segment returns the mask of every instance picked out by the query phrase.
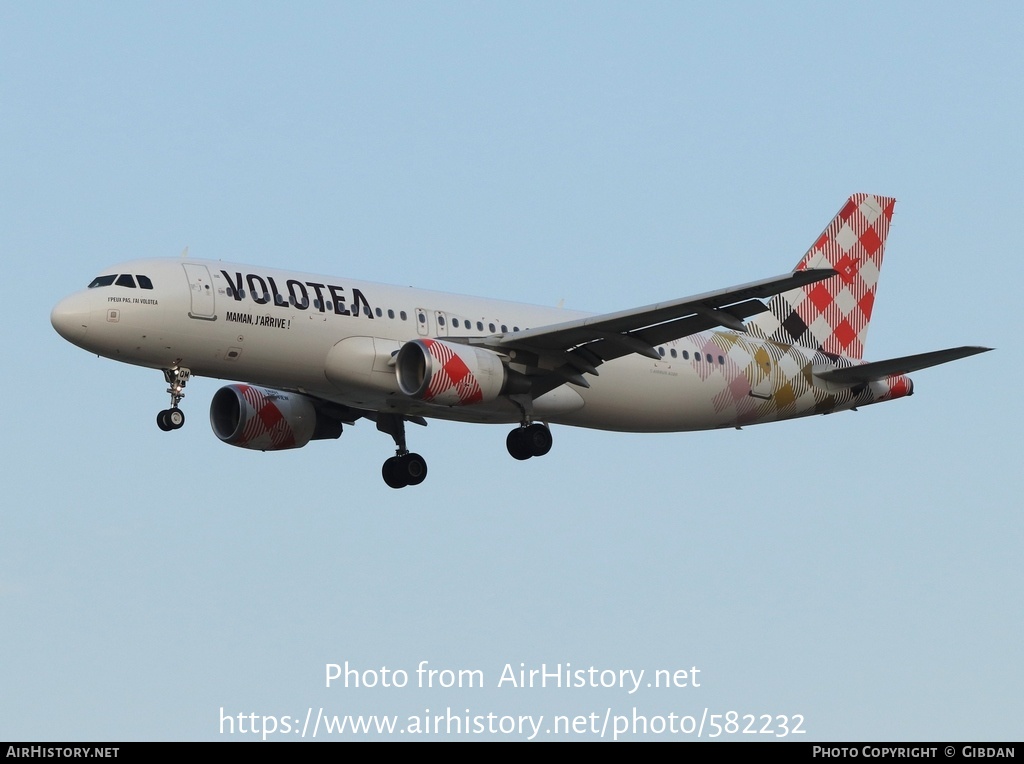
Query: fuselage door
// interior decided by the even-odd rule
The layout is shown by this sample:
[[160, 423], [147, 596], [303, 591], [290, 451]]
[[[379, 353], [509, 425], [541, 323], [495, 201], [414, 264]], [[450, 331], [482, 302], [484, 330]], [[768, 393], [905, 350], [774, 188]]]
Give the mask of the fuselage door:
[[448, 336], [449, 332], [448, 322], [448, 318], [445, 312], [441, 311], [434, 311], [435, 327], [435, 336], [439, 337]]
[[206, 320], [216, 320], [214, 289], [208, 268], [204, 264], [192, 263], [183, 263], [190, 287], [191, 300], [189, 317]]
[[417, 308], [415, 312], [415, 318], [418, 332], [420, 336], [431, 336], [430, 323], [430, 311], [422, 308]]

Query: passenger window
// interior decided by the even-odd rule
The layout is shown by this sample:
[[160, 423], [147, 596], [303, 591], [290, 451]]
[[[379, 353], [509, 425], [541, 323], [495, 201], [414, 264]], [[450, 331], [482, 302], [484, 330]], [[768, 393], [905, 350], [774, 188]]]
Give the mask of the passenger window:
[[689, 359], [689, 354], [688, 350], [683, 350], [682, 353], [682, 357], [685, 361]]
[[677, 357], [677, 353], [676, 349], [672, 348], [670, 351], [670, 354], [672, 358], [676, 358]]
[[438, 315], [437, 317], [437, 321], [440, 327], [445, 325], [445, 319], [443, 315]]
[[151, 281], [147, 276], [141, 275], [136, 276], [138, 283], [139, 287], [143, 289], [153, 289], [153, 285]]
[[720, 355], [719, 357], [718, 355], [718, 361], [720, 365], [724, 365], [724, 357]]
[[407, 313], [403, 310], [401, 310], [399, 316], [400, 314], [400, 319], [403, 321], [407, 320]]
[[117, 277], [116, 284], [118, 286], [132, 288], [137, 288], [133, 277], [129, 274], [123, 274]]
[[375, 309], [375, 313], [378, 318], [382, 317], [382, 309], [378, 307], [378, 308]]
[[480, 321], [478, 321], [477, 324], [477, 330], [482, 332], [483, 330], [483, 323]]
[[492, 334], [493, 333], [497, 330], [494, 323], [490, 323], [488, 324], [489, 330]]
[[506, 325], [502, 324], [501, 326], [501, 330], [503, 333], [507, 333], [508, 330]]
[[115, 275], [108, 275], [95, 278], [88, 286], [89, 289], [108, 286], [112, 285], [117, 277], [116, 273]]
[[389, 319], [393, 319], [395, 318], [395, 314], [393, 309], [388, 309], [388, 315]]

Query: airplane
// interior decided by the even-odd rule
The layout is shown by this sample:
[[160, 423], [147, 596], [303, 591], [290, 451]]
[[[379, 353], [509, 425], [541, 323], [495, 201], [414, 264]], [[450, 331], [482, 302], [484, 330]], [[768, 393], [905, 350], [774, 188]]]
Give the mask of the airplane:
[[872, 362], [862, 358], [895, 199], [863, 193], [852, 195], [791, 272], [742, 285], [611, 313], [594, 314], [189, 257], [141, 259], [107, 268], [84, 289], [64, 298], [52, 309], [51, 324], [64, 339], [97, 355], [163, 371], [171, 406], [159, 412], [156, 424], [169, 433], [184, 426], [183, 391], [193, 374], [235, 381], [214, 393], [209, 411], [212, 430], [223, 443], [266, 452], [302, 447], [312, 440], [340, 438], [343, 427], [365, 418], [394, 439], [396, 451], [382, 466], [383, 480], [392, 488], [419, 485], [428, 473], [425, 459], [407, 448], [405, 423], [426, 424], [426, 418], [515, 425], [506, 438], [507, 452], [518, 461], [545, 455], [552, 447], [550, 424], [629, 432], [663, 432], [731, 428], [853, 409], [914, 394], [908, 373], [992, 349], [967, 346]]

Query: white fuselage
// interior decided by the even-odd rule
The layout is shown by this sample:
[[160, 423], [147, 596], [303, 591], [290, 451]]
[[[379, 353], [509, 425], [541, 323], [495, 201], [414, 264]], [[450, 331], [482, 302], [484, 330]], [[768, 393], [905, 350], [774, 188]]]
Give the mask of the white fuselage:
[[[68, 340], [94, 353], [128, 363], [162, 369], [184, 365], [197, 375], [243, 381], [265, 387], [295, 391], [357, 409], [476, 422], [519, 422], [521, 410], [505, 397], [476, 405], [441, 406], [412, 399], [401, 392], [395, 380], [393, 356], [406, 342], [427, 337], [463, 341], [563, 322], [588, 315], [579, 312], [251, 266], [193, 259], [145, 259], [119, 265], [103, 272], [134, 277], [85, 289], [66, 298], [53, 310], [53, 325]], [[534, 401], [534, 416], [545, 421], [592, 428], [640, 432], [682, 431], [736, 426], [849, 408], [883, 398], [886, 390], [873, 387], [855, 396], [813, 377], [821, 361], [812, 350], [752, 339], [731, 330], [703, 332], [658, 346], [659, 360], [632, 354], [603, 364], [587, 388], [565, 383]], [[504, 360], [514, 369], [515, 357]]]

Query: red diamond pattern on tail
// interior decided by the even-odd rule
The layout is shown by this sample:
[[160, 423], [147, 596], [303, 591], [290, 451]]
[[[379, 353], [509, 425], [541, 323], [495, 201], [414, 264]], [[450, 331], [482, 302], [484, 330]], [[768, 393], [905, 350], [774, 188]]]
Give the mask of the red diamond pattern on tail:
[[846, 254], [833, 266], [844, 283], [849, 284], [853, 281], [857, 273], [858, 267], [858, 262]]
[[866, 251], [870, 256], [874, 256], [875, 254], [882, 245], [882, 241], [873, 227], [868, 227], [866, 231], [860, 236], [860, 242]]
[[[747, 324], [749, 335], [785, 345], [798, 345], [855, 359], [861, 358], [874, 302], [874, 296], [895, 200], [890, 198], [863, 194], [852, 195], [795, 269], [831, 268], [837, 271], [836, 277], [772, 297], [768, 304], [770, 313], [751, 319]], [[808, 327], [807, 331], [792, 332], [793, 327]]]
[[874, 292], [866, 292], [859, 302], [858, 306], [863, 316], [870, 316], [872, 313], [874, 298]]
[[850, 324], [848, 320], [844, 318], [835, 329], [833, 334], [842, 349], [842, 354], [847, 356], [848, 349], [856, 338], [856, 333]]
[[817, 282], [809, 292], [808, 297], [819, 313], [824, 312], [833, 301], [834, 297], [828, 288], [822, 282]]

